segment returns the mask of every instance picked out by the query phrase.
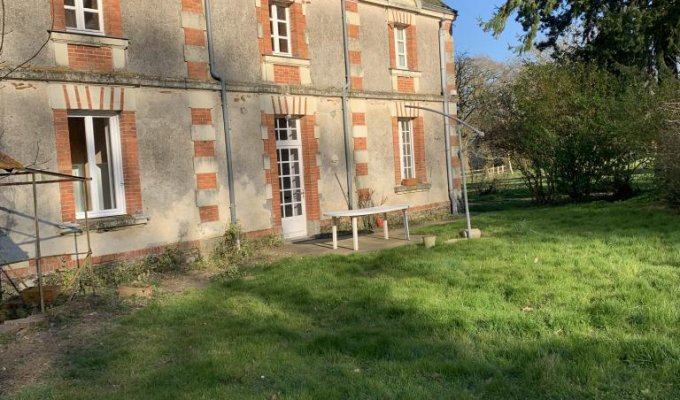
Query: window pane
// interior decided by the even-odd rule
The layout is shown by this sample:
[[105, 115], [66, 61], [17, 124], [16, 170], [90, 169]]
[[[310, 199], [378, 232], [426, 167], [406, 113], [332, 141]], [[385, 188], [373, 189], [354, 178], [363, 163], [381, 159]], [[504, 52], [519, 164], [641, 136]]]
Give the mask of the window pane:
[[77, 28], [76, 14], [75, 10], [71, 10], [67, 9], [65, 11], [66, 27], [73, 28]]
[[97, 177], [97, 188], [99, 195], [99, 210], [105, 210], [114, 209], [116, 208], [114, 169], [111, 161], [110, 152], [111, 145], [110, 138], [110, 128], [109, 124], [110, 120], [107, 118], [93, 118], [95, 157], [96, 166], [95, 169]]
[[83, 3], [84, 8], [95, 9], [99, 9], [98, 4], [98, 0], [84, 0]]
[[[87, 163], [87, 150], [84, 118], [68, 118], [69, 136], [72, 169], [71, 174], [82, 177], [89, 177], [89, 169]], [[77, 212], [84, 212], [84, 206], [83, 197], [84, 195], [83, 184], [79, 182], [74, 182], [74, 198]], [[87, 209], [91, 212], [91, 205], [89, 199], [87, 199]], [[87, 181], [88, 189], [91, 189], [91, 184]]]
[[99, 19], [99, 13], [84, 12], [85, 22], [85, 27], [86, 29], [95, 30], [100, 30]]
[[286, 15], [286, 7], [276, 6], [277, 12], [277, 18], [280, 20], [287, 20]]
[[64, 5], [66, 6], [70, 6], [74, 7], [75, 5], [75, 0], [64, 0]]
[[282, 53], [289, 53], [289, 49], [288, 40], [286, 39], [280, 39], [279, 42], [279, 51]]

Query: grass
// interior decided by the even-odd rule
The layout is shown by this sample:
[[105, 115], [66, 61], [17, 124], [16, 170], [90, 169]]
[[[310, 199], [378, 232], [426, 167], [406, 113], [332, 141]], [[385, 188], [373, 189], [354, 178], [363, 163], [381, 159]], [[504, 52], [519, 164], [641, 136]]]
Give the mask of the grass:
[[[16, 399], [442, 399], [561, 399], [584, 398], [636, 399], [680, 398], [680, 216], [640, 200], [619, 203], [600, 203], [549, 208], [524, 208], [474, 215], [474, 225], [483, 229], [488, 238], [425, 249], [419, 246], [345, 257], [295, 258], [257, 267], [239, 278], [219, 280], [206, 290], [160, 301], [122, 320], [116, 329], [103, 333], [85, 348], [74, 348], [64, 355], [63, 367], [43, 384], [25, 388]], [[463, 222], [423, 229], [444, 239], [456, 236]]]

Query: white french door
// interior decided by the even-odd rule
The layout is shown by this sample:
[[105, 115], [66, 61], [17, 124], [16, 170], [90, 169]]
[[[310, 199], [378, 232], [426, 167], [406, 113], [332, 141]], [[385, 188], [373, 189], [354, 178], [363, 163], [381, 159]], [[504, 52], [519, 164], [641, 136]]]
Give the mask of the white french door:
[[282, 227], [284, 238], [293, 238], [307, 236], [307, 224], [305, 200], [304, 175], [302, 144], [299, 126], [299, 119], [277, 118], [275, 125], [277, 152], [277, 161], [280, 191], [280, 203], [282, 222]]

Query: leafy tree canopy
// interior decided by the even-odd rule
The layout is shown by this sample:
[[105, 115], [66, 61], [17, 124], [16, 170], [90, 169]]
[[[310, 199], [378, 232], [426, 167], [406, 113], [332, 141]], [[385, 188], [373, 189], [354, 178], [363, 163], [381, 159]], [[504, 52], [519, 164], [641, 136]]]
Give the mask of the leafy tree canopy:
[[497, 36], [503, 31], [508, 18], [514, 15], [524, 30], [520, 52], [527, 51], [534, 46], [540, 50], [553, 50], [556, 57], [567, 57], [578, 60], [593, 61], [610, 69], [634, 68], [662, 74], [671, 73], [677, 76], [680, 51], [680, 0], [506, 0], [497, 10], [493, 18], [484, 24], [484, 28]]

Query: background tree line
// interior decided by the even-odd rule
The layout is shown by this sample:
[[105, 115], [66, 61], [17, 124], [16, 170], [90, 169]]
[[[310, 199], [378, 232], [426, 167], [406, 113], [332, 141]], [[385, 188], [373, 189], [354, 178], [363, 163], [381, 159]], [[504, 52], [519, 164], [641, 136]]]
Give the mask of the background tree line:
[[507, 0], [484, 27], [496, 35], [502, 31], [508, 18], [514, 16], [524, 29], [520, 54], [533, 51], [539, 55], [510, 66], [498, 65], [483, 59], [462, 55], [458, 57], [457, 72], [460, 116], [488, 133], [483, 146], [468, 143], [472, 149], [484, 149], [486, 160], [507, 157], [522, 175], [535, 200], [545, 202], [566, 197], [576, 200], [586, 199], [597, 193], [609, 193], [620, 199], [633, 194], [633, 176], [642, 169], [653, 170], [660, 193], [673, 204], [680, 205], [680, 97], [678, 76], [680, 56], [680, 3], [674, 0], [572, 0], [556, 1], [534, 0]]

